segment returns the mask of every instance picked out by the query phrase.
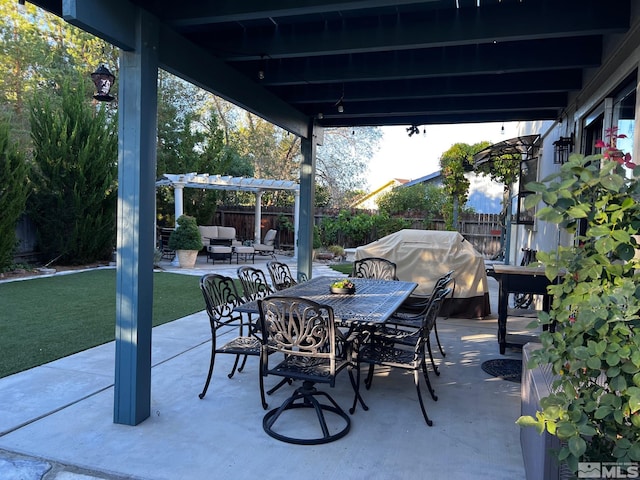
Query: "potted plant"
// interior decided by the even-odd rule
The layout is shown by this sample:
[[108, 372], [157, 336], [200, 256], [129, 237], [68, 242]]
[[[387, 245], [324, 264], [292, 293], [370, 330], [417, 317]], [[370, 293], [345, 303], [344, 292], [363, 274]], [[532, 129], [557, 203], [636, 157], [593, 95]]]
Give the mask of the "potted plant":
[[177, 220], [177, 227], [170, 235], [168, 243], [170, 249], [175, 250], [178, 257], [179, 263], [181, 268], [193, 268], [196, 262], [198, 253], [203, 247], [202, 240], [195, 218], [185, 215], [181, 215]]
[[609, 143], [598, 142], [603, 154], [588, 156], [573, 155], [558, 172], [538, 183], [527, 184], [527, 188], [536, 193], [526, 200], [529, 208], [541, 201], [546, 205], [536, 214], [540, 219], [557, 224], [577, 234], [573, 246], [559, 246], [556, 252], [538, 252], [537, 256], [550, 280], [560, 278], [560, 283], [548, 287], [554, 301], [549, 313], [540, 313], [538, 323], [550, 329], [540, 334], [541, 348], [534, 352], [529, 368], [550, 364], [555, 378], [548, 396], [540, 400], [541, 408], [536, 417], [524, 416], [517, 421], [521, 426], [534, 426], [541, 433], [545, 431], [561, 439], [561, 448], [556, 452], [560, 462], [565, 462], [575, 474], [581, 462], [640, 462], [640, 301], [638, 243], [636, 239], [640, 229], [640, 171], [627, 155], [616, 148], [616, 139], [623, 137], [608, 131]]

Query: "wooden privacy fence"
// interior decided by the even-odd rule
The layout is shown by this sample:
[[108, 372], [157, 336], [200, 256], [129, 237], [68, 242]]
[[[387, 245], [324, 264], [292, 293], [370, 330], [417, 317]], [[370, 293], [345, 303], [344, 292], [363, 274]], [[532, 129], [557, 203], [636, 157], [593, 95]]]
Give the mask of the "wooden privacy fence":
[[[503, 231], [499, 221], [499, 214], [462, 214], [459, 220], [459, 232], [486, 258], [494, 258], [501, 250], [501, 237]], [[261, 239], [270, 228], [278, 231], [276, 243], [281, 250], [294, 249], [294, 235], [293, 226], [294, 222], [293, 209], [289, 207], [262, 207]], [[254, 207], [219, 207], [215, 214], [212, 224], [235, 227], [237, 238], [241, 240], [254, 240]], [[18, 238], [20, 242], [15, 257], [17, 262], [37, 257], [35, 227], [24, 215], [17, 226]], [[410, 229], [445, 230], [445, 223], [443, 219], [436, 219], [429, 221], [415, 217], [405, 219], [410, 222]], [[381, 237], [376, 230], [366, 231], [365, 238], [356, 245], [345, 235], [338, 235], [338, 242], [346, 249], [369, 243]], [[340, 211], [333, 209], [316, 209], [314, 223], [320, 227], [325, 218], [336, 218]], [[376, 214], [376, 211], [352, 210], [351, 215]]]
[[[459, 217], [459, 226], [458, 231], [486, 258], [493, 258], [502, 250], [501, 240], [503, 229], [500, 223], [500, 216], [496, 214], [464, 214]], [[277, 245], [282, 249], [294, 249], [294, 238], [293, 225], [294, 221], [292, 208], [282, 207], [262, 207], [261, 239], [270, 228], [278, 230]], [[214, 221], [216, 225], [232, 226], [236, 228], [237, 237], [241, 240], [252, 240], [254, 229], [254, 207], [219, 207], [215, 214]], [[406, 218], [411, 224], [410, 228], [429, 230], [445, 230], [445, 219], [435, 219], [428, 221], [418, 218]], [[321, 226], [324, 218], [336, 218], [340, 211], [333, 209], [316, 209], [314, 221], [316, 226]], [[376, 240], [381, 237], [375, 229], [367, 232], [366, 238], [358, 244], [366, 244]], [[351, 244], [349, 237], [339, 238], [338, 243], [347, 248], [359, 246]], [[365, 213], [376, 214], [376, 211], [352, 210], [352, 216]]]

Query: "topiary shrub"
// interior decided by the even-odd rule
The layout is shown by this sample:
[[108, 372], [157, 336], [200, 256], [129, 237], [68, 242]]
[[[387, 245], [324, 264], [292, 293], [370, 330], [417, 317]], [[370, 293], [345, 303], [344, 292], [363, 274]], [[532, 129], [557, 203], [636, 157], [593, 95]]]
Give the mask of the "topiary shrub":
[[182, 215], [177, 220], [178, 227], [170, 234], [168, 245], [171, 250], [199, 250], [203, 248], [203, 245], [200, 233], [195, 218], [186, 215]]

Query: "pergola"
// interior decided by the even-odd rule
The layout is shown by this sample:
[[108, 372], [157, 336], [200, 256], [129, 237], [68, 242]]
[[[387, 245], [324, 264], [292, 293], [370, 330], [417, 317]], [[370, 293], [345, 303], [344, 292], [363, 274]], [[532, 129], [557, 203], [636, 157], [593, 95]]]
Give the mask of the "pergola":
[[[565, 112], [578, 102], [581, 93], [592, 94], [597, 84], [587, 83], [594, 75], [609, 76], [602, 62], [612, 57], [623, 59], [638, 46], [638, 30], [631, 26], [633, 0], [598, 0], [274, 0], [218, 1], [174, 0], [34, 0], [30, 1], [122, 49], [118, 74], [118, 214], [114, 422], [135, 425], [151, 415], [151, 331], [153, 284], [154, 211], [155, 207], [157, 88], [159, 67], [260, 116], [301, 138], [298, 271], [311, 276], [316, 146], [322, 142], [323, 128], [339, 126], [449, 124], [475, 122], [561, 120]], [[610, 52], [617, 41], [618, 51]]]
[[297, 251], [299, 203], [299, 186], [296, 182], [283, 180], [262, 179], [203, 174], [194, 173], [181, 174], [165, 174], [156, 181], [156, 186], [168, 186], [174, 188], [175, 214], [175, 219], [179, 218], [184, 212], [183, 193], [184, 188], [193, 188], [251, 192], [255, 194], [254, 243], [261, 243], [261, 219], [262, 205], [261, 200], [264, 192], [270, 190], [282, 190], [294, 192], [294, 257], [297, 258]]

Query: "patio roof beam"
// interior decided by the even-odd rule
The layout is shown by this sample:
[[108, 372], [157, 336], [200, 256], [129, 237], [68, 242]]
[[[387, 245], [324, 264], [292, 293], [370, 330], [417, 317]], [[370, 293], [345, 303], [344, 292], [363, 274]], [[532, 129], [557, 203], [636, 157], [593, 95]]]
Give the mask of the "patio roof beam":
[[68, 22], [96, 36], [101, 38], [123, 50], [128, 51], [133, 50], [135, 45], [134, 24], [138, 8], [124, 0], [112, 0], [109, 5], [91, 0], [63, 0], [62, 5], [62, 17]]
[[161, 68], [250, 112], [255, 114], [288, 131], [302, 137], [307, 134], [306, 127], [308, 119], [304, 114], [283, 101], [270, 92], [207, 51], [165, 26], [160, 31], [159, 59]]
[[[539, 2], [506, 3], [452, 11], [448, 15], [434, 14], [426, 7], [420, 16], [412, 11], [410, 17], [397, 10], [393, 14], [350, 17], [342, 15], [327, 20], [322, 28], [289, 28], [287, 18], [274, 18], [270, 26], [259, 24], [258, 28], [247, 25], [252, 35], [239, 33], [208, 38], [200, 33], [193, 33], [199, 43], [210, 45], [227, 61], [260, 60], [263, 53], [267, 51], [269, 59], [282, 59], [294, 57], [312, 57], [317, 56], [403, 50], [467, 45], [492, 44], [525, 40], [540, 40], [562, 37], [581, 37], [603, 33], [623, 33], [629, 26], [628, 1], [613, 0], [603, 9], [601, 0], [565, 0], [546, 4], [546, 8], [540, 8]], [[593, 8], [597, 9], [599, 15], [593, 15]], [[377, 26], [372, 32], [372, 22]]]
[[[408, 50], [396, 52], [379, 52], [356, 55], [339, 55], [328, 58], [295, 58], [279, 60], [276, 67], [269, 66], [268, 74], [262, 81], [262, 85], [272, 86], [336, 83], [340, 85], [355, 81], [392, 81], [428, 78], [447, 78], [451, 76], [486, 75], [549, 71], [564, 71], [573, 68], [597, 67], [601, 64], [602, 49], [601, 36], [594, 36], [541, 40], [527, 46], [514, 42], [468, 46], [443, 47], [421, 50]], [[246, 74], [257, 71], [260, 67], [260, 60], [253, 62], [233, 62], [233, 66]], [[564, 54], [558, 56], [558, 50]], [[380, 65], [388, 67], [382, 69]]]

